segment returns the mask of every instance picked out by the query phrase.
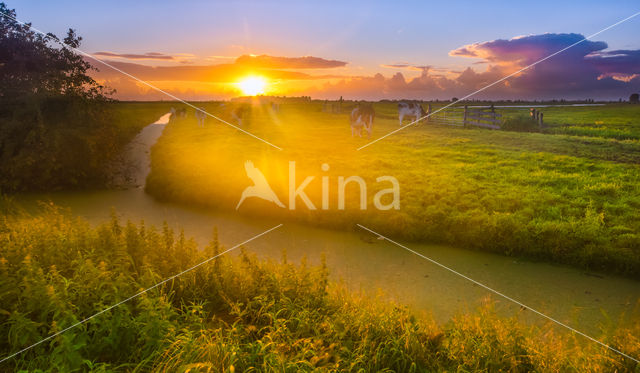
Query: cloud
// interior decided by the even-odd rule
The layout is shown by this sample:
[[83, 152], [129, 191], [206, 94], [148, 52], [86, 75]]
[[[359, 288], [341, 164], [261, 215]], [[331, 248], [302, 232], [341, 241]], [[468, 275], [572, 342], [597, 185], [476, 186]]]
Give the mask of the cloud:
[[109, 60], [121, 60], [142, 61], [144, 60], [158, 62], [169, 62], [183, 64], [193, 64], [196, 57], [194, 54], [185, 53], [167, 54], [155, 52], [141, 53], [119, 53], [102, 51], [92, 54], [96, 57]]
[[122, 59], [139, 60], [165, 60], [172, 61], [177, 59], [173, 56], [155, 52], [151, 52], [142, 54], [128, 54], [124, 53], [104, 52], [97, 52], [92, 55], [97, 56]]
[[558, 57], [577, 56], [581, 58], [593, 52], [600, 51], [607, 48], [606, 42], [586, 40], [581, 42], [584, 38], [582, 34], [570, 33], [546, 33], [538, 35], [519, 36], [507, 40], [503, 39], [470, 44], [453, 50], [449, 52], [449, 56], [480, 58], [487, 62], [505, 65], [516, 65], [522, 67], [526, 66], [578, 42], [580, 43], [575, 45], [559, 54]]
[[348, 64], [346, 62], [335, 60], [329, 60], [318, 57], [309, 56], [299, 57], [283, 57], [264, 55], [242, 55], [235, 60], [235, 64], [245, 66], [256, 68], [279, 69], [318, 69], [344, 67]]
[[[181, 98], [190, 99], [206, 99], [231, 97], [240, 93], [234, 88], [234, 84], [248, 75], [258, 74], [276, 84], [285, 84], [289, 82], [301, 82], [336, 78], [336, 75], [320, 74], [311, 74], [299, 71], [294, 68], [286, 69], [281, 61], [277, 64], [273, 63], [261, 65], [240, 63], [228, 63], [204, 65], [194, 65], [191, 60], [175, 61], [181, 63], [168, 66], [152, 66], [134, 62], [116, 61], [109, 61], [110, 65], [139, 79], [150, 83]], [[155, 91], [111, 68], [97, 63], [89, 57], [85, 60], [95, 65], [99, 71], [92, 71], [91, 75], [102, 84], [116, 89], [116, 98], [128, 100], [137, 99], [153, 100], [167, 98]], [[293, 62], [286, 60], [286, 66], [314, 66], [318, 68], [319, 64], [316, 59], [312, 60], [302, 57], [302, 61]], [[282, 68], [269, 68], [265, 66], [278, 66]]]
[[[640, 90], [640, 50], [606, 50], [607, 44], [601, 41], [584, 41], [503, 81], [501, 79], [585, 38], [577, 33], [548, 34], [519, 36], [511, 39], [502, 39], [465, 45], [450, 52], [451, 56], [480, 59], [461, 72], [443, 68], [435, 68], [429, 65], [404, 62], [380, 65], [381, 67], [421, 72], [420, 76], [408, 80], [399, 72], [388, 79], [378, 74], [371, 77], [350, 78], [327, 84], [316, 90], [316, 94], [331, 97], [342, 95], [351, 98], [390, 98], [441, 99], [464, 96], [498, 82], [476, 94], [474, 98], [494, 99], [509, 98], [534, 99], [563, 98], [571, 99], [598, 98], [608, 99], [628, 96], [629, 92]], [[478, 66], [478, 61], [486, 67]]]
[[210, 61], [230, 60], [233, 60], [237, 58], [234, 56], [215, 55], [212, 55], [204, 58], [205, 60]]
[[602, 74], [597, 78], [602, 79], [608, 77], [627, 82], [634, 80], [640, 75], [640, 50], [613, 50], [611, 51], [601, 51], [592, 53], [586, 56], [586, 60], [597, 68]]
[[502, 39], [471, 44], [452, 50], [449, 55], [480, 59], [487, 64], [487, 69], [481, 73], [468, 68], [456, 79], [462, 84], [474, 89], [515, 72], [559, 51], [569, 46], [573, 46], [552, 57], [533, 66], [500, 84], [502, 89], [498, 91], [506, 97], [539, 98], [561, 97], [572, 98], [594, 97], [607, 98], [626, 96], [634, 86], [624, 83], [635, 83], [636, 90], [638, 81], [632, 76], [638, 73], [639, 51], [604, 51], [608, 47], [606, 42], [585, 40], [583, 35], [574, 33], [548, 33], [539, 35], [518, 36], [508, 40]]
[[[209, 59], [220, 60], [236, 59], [231, 63], [224, 63], [205, 65], [196, 65], [190, 60], [179, 60], [193, 55], [183, 54], [167, 55], [159, 53], [131, 54], [120, 54], [108, 52], [99, 52], [94, 55], [130, 59], [156, 59], [180, 62], [169, 66], [152, 66], [139, 63], [119, 61], [110, 61], [109, 64], [138, 78], [145, 81], [164, 82], [170, 81], [220, 83], [234, 83], [247, 75], [258, 74], [270, 80], [276, 81], [330, 79], [336, 77], [335, 75], [319, 74], [309, 74], [304, 72], [291, 70], [306, 69], [319, 69], [345, 66], [345, 62], [308, 56], [302, 57], [277, 57], [265, 55], [257, 56], [244, 55], [236, 58], [227, 56], [210, 56]], [[94, 78], [105, 82], [109, 81], [114, 83], [116, 89], [124, 83], [119, 79], [122, 74], [110, 68], [97, 64], [98, 71], [93, 73]], [[96, 61], [86, 60], [91, 63]]]
[[402, 62], [397, 62], [399, 63], [387, 64], [382, 64], [379, 66], [384, 68], [399, 69], [404, 69], [414, 71], [418, 71], [427, 70], [431, 69], [431, 66], [414, 64]]
[[[411, 77], [407, 78], [399, 70], [389, 77], [379, 73], [369, 76], [345, 76], [321, 74], [317, 70], [345, 67], [347, 62], [310, 56], [298, 57], [282, 57], [266, 55], [210, 56], [210, 60], [221, 62], [212, 65], [176, 64], [169, 66], [149, 66], [134, 62], [112, 61], [115, 66], [143, 80], [170, 82], [202, 82], [214, 84], [235, 82], [249, 74], [258, 74], [289, 88], [281, 93], [307, 95], [322, 98], [380, 99], [385, 98], [444, 99], [466, 96], [585, 38], [577, 33], [548, 33], [473, 43], [451, 50], [449, 56], [473, 59], [468, 68], [455, 70], [444, 67], [435, 67], [428, 63], [397, 62], [379, 65], [383, 68], [409, 71]], [[484, 99], [544, 99], [555, 98], [578, 99], [590, 98], [601, 99], [616, 99], [640, 90], [640, 50], [608, 50], [606, 42], [585, 40], [560, 53], [482, 91], [473, 97]], [[178, 56], [150, 53], [131, 55], [110, 53], [109, 58], [165, 59]], [[117, 73], [103, 67], [97, 76], [103, 81], [116, 81]]]
[[[221, 83], [230, 82], [237, 82], [239, 78], [243, 77], [254, 72], [254, 70], [246, 67], [233, 64], [203, 65], [190, 65], [152, 66], [136, 63], [117, 61], [112, 61], [109, 64], [138, 78], [143, 80], [158, 81], [197, 81]], [[325, 77], [310, 75], [302, 72], [270, 69], [262, 69], [259, 73], [266, 78], [276, 80], [299, 79], [319, 79]], [[97, 64], [99, 71], [93, 74], [99, 78], [109, 78], [122, 76], [122, 74], [112, 69]]]
[[390, 78], [386, 78], [379, 73], [369, 77], [350, 77], [331, 82], [327, 82], [307, 93], [319, 98], [336, 98], [340, 96], [350, 99], [365, 99], [376, 100], [384, 98], [394, 98], [418, 99], [433, 98], [446, 99], [459, 94], [462, 88], [460, 84], [443, 76], [430, 74], [429, 69], [424, 69], [420, 76], [407, 80], [401, 72], [397, 72]]

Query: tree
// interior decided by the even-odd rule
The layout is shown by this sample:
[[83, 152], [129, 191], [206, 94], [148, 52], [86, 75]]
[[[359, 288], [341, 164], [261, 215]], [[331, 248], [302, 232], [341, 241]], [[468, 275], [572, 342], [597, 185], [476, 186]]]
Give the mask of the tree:
[[109, 117], [106, 104], [110, 101], [104, 88], [88, 75], [91, 65], [72, 49], [79, 47], [82, 39], [71, 28], [63, 40], [52, 34], [43, 35], [32, 30], [29, 24], [23, 25], [12, 19], [16, 17], [15, 10], [8, 9], [4, 3], [0, 3], [0, 190], [44, 189], [66, 187], [76, 187], [88, 184], [99, 184], [104, 178], [104, 165], [113, 153], [117, 135]]
[[74, 52], [71, 48], [79, 48], [82, 38], [77, 36], [73, 29], [69, 29], [66, 37], [62, 40], [50, 33], [45, 36], [30, 29], [30, 24], [22, 25], [6, 15], [16, 17], [15, 10], [9, 10], [4, 3], [0, 3], [0, 60], [0, 99], [4, 100], [19, 99], [26, 95], [74, 95], [89, 99], [104, 99], [103, 92], [104, 88], [93, 80], [87, 73], [92, 67], [82, 56]]
[[639, 98], [639, 94], [637, 93], [632, 93], [629, 98], [629, 102], [633, 104], [638, 104], [640, 102]]

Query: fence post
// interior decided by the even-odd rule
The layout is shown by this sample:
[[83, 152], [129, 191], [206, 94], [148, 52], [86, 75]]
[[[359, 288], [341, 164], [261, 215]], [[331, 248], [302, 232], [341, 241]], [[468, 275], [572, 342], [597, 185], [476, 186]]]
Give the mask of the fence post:
[[467, 123], [468, 109], [467, 105], [465, 105], [464, 108], [463, 125], [463, 127], [467, 128]]
[[543, 118], [543, 114], [541, 111], [539, 114], [539, 126], [541, 129], [544, 125]]

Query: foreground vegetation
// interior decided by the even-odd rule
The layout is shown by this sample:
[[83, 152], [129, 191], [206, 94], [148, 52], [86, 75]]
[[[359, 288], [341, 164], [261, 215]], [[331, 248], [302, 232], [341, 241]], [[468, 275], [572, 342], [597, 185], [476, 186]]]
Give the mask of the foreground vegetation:
[[[384, 301], [348, 293], [343, 287], [327, 282], [327, 268], [288, 263], [284, 255], [281, 263], [261, 262], [243, 250], [241, 255], [227, 254], [153, 289], [3, 363], [2, 371], [27, 370], [62, 371], [301, 371], [445, 371], [632, 371], [639, 368], [629, 360], [561, 330], [526, 326], [516, 319], [497, 316], [489, 303], [475, 314], [460, 315], [444, 325], [413, 316], [403, 307]], [[2, 357], [24, 348], [203, 260], [224, 251], [215, 237], [203, 251], [181, 234], [175, 235], [166, 226], [159, 231], [143, 224], [121, 223], [115, 220], [92, 229], [83, 221], [66, 217], [50, 205], [40, 217], [31, 217], [13, 213], [6, 206], [0, 225], [0, 349]], [[639, 322], [631, 322], [629, 326], [607, 331], [602, 341], [633, 356], [640, 355]]]
[[[147, 190], [159, 198], [234, 210], [243, 190], [253, 182], [245, 175], [244, 162], [249, 159], [262, 171], [281, 201], [288, 205], [288, 161], [296, 161], [296, 188], [308, 176], [316, 176], [305, 190], [317, 209], [310, 211], [298, 197], [295, 210], [280, 208], [271, 203], [255, 198], [246, 200], [238, 211], [243, 214], [272, 217], [280, 221], [290, 219], [341, 229], [349, 229], [359, 223], [383, 234], [404, 239], [442, 243], [636, 276], [640, 275], [640, 194], [637, 187], [640, 181], [640, 143], [636, 140], [621, 140], [610, 137], [590, 137], [556, 134], [467, 129], [425, 124], [407, 129], [359, 151], [367, 139], [351, 137], [346, 113], [336, 114], [322, 112], [322, 103], [285, 103], [277, 114], [266, 105], [254, 105], [245, 125], [249, 131], [283, 148], [277, 150], [210, 118], [204, 128], [198, 128], [193, 115], [170, 124], [152, 152], [152, 172], [147, 181]], [[390, 184], [376, 183], [376, 177], [393, 175], [401, 185], [400, 210], [379, 211], [372, 206], [374, 194]], [[360, 175], [368, 183], [367, 210], [360, 210], [357, 184], [348, 185], [345, 211], [337, 210], [337, 178]], [[374, 131], [374, 138], [398, 128], [395, 103], [374, 104], [377, 115]], [[622, 112], [619, 105], [597, 107], [604, 122], [622, 114], [635, 127], [640, 116], [638, 106]], [[229, 121], [232, 105], [221, 106], [212, 103], [203, 107]], [[322, 210], [321, 176], [329, 176], [329, 210]], [[331, 166], [327, 173], [320, 168], [323, 162]], [[578, 114], [586, 109], [576, 108]]]

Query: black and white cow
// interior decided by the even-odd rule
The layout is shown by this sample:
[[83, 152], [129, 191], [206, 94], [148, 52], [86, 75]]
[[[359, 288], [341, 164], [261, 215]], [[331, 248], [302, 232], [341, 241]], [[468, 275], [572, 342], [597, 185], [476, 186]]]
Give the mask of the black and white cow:
[[202, 107], [198, 107], [195, 111], [195, 114], [198, 124], [199, 127], [204, 127], [204, 123], [206, 118], [207, 113], [206, 112]]
[[369, 138], [371, 137], [372, 131], [375, 115], [375, 111], [371, 105], [359, 105], [352, 110], [350, 117], [350, 123], [351, 127], [352, 137], [356, 135], [362, 137], [362, 129], [364, 128], [367, 132]]
[[425, 117], [427, 114], [421, 105], [415, 102], [402, 101], [398, 103], [399, 125], [402, 126], [403, 118], [408, 117], [412, 119], [412, 121], [416, 121], [421, 118]]

